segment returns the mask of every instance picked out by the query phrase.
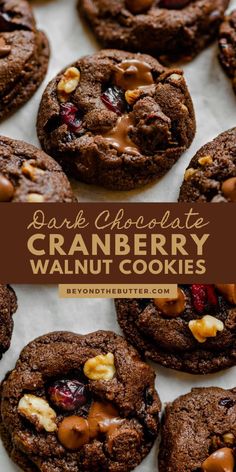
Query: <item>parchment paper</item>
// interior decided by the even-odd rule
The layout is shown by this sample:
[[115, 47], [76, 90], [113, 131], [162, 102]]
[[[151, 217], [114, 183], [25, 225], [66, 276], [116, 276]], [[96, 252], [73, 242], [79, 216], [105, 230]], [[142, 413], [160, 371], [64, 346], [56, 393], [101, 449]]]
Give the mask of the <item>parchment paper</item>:
[[[194, 102], [197, 119], [197, 135], [191, 147], [168, 174], [159, 182], [148, 186], [141, 190], [130, 192], [109, 192], [99, 188], [72, 182], [80, 201], [138, 201], [153, 202], [176, 201], [184, 170], [192, 156], [198, 148], [221, 132], [235, 125], [235, 111], [236, 101], [230, 83], [219, 66], [217, 59], [217, 48], [215, 44], [203, 52], [191, 63], [184, 67], [187, 81]], [[116, 320], [113, 300], [63, 300], [58, 298], [57, 287], [49, 286], [15, 286], [20, 308], [14, 317], [15, 325], [11, 348], [0, 362], [0, 379], [2, 379], [8, 370], [13, 368], [20, 352], [26, 343], [38, 336], [54, 330], [67, 330], [84, 333], [101, 329], [107, 329], [120, 333]], [[35, 127], [36, 115], [42, 92], [49, 80], [62, 68], [82, 55], [95, 51], [99, 47], [87, 28], [77, 16], [75, 8], [75, 0], [32, 1], [39, 25], [47, 32], [50, 39], [52, 52], [49, 70], [43, 85], [31, 100], [11, 118], [0, 125], [0, 134], [24, 140], [38, 145]], [[228, 388], [235, 387], [236, 367], [218, 374], [205, 376], [195, 376], [178, 373], [155, 365], [157, 375], [156, 386], [163, 404], [188, 391], [193, 387], [214, 385]], [[157, 470], [157, 444], [146, 460], [137, 468], [137, 472], [152, 472]], [[11, 462], [0, 442], [0, 472], [12, 472], [19, 469]], [[236, 6], [236, 0], [233, 0], [230, 7]]]

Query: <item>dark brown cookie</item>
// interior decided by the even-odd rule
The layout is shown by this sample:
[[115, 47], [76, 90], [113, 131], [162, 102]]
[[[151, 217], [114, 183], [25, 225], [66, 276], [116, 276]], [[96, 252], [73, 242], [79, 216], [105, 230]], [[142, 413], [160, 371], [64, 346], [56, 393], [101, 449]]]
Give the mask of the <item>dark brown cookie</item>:
[[43, 149], [60, 162], [64, 169], [74, 177], [87, 183], [98, 184], [112, 189], [127, 190], [141, 186], [160, 177], [169, 170], [192, 141], [195, 133], [195, 120], [193, 106], [182, 72], [165, 68], [149, 56], [111, 50], [106, 50], [93, 55], [84, 57], [58, 75], [48, 86], [43, 96], [38, 116], [38, 135]]
[[229, 2], [228, 0], [198, 0], [194, 1], [188, 0], [79, 0], [78, 5], [80, 11], [87, 19], [99, 40], [107, 47], [136, 51], [150, 54], [154, 56], [166, 55], [174, 61], [178, 58], [190, 59], [205, 47], [210, 41], [216, 37], [219, 26]]
[[167, 367], [196, 374], [204, 374], [218, 371], [236, 364], [236, 285], [187, 285], [179, 286], [177, 300], [169, 299], [116, 299], [116, 306], [119, 323], [127, 339], [148, 358]]
[[127, 472], [131, 470], [143, 460], [150, 450], [159, 430], [160, 401], [154, 386], [155, 374], [151, 367], [141, 361], [136, 351], [121, 337], [111, 332], [98, 331], [84, 336], [65, 332], [51, 333], [41, 337], [30, 343], [22, 352], [14, 370], [8, 374], [2, 386], [1, 405], [1, 435], [10, 457], [26, 472], [42, 471], [72, 472], [87, 471]]
[[0, 136], [0, 202], [30, 202], [34, 203], [51, 202], [71, 202], [75, 200], [68, 180], [61, 168], [53, 159], [42, 151], [27, 143]]
[[9, 349], [10, 345], [13, 328], [13, 321], [12, 316], [15, 312], [17, 308], [17, 299], [14, 290], [10, 286], [4, 285], [0, 285], [0, 358], [2, 357], [3, 353]]
[[226, 390], [216, 387], [211, 387], [207, 388], [195, 388], [191, 392], [176, 399], [172, 404], [168, 404], [166, 408], [162, 429], [162, 438], [159, 456], [159, 472], [234, 472], [236, 464], [235, 452], [236, 442], [236, 389]]
[[185, 173], [184, 181], [180, 190], [179, 201], [182, 202], [236, 202], [236, 127], [221, 134], [216, 138], [202, 147], [192, 159]]
[[17, 109], [29, 100], [39, 86], [46, 74], [48, 65], [49, 55], [49, 48], [48, 41], [44, 33], [37, 30], [34, 17], [30, 5], [24, 0], [0, 0], [0, 120], [6, 117]]
[[226, 17], [220, 28], [219, 37], [219, 58], [222, 65], [227, 74], [232, 80], [233, 88], [236, 94], [236, 9], [232, 13]]

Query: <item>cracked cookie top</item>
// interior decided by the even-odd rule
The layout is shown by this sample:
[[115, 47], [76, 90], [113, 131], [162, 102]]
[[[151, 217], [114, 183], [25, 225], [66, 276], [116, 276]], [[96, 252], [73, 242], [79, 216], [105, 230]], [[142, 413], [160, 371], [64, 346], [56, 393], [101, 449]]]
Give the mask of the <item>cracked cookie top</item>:
[[0, 136], [0, 202], [29, 202], [33, 203], [54, 202], [70, 202], [74, 200], [73, 194], [68, 180], [60, 167], [52, 158], [33, 146], [22, 141], [18, 141], [8, 138]]
[[9, 453], [15, 450], [13, 457], [19, 466], [24, 462], [30, 470], [34, 470], [35, 464], [41, 472], [52, 470], [77, 472], [81, 470], [92, 470], [96, 463], [96, 470], [118, 471], [129, 471], [139, 464], [149, 451], [158, 432], [159, 422], [160, 401], [154, 387], [155, 372], [140, 359], [136, 351], [121, 338], [113, 333], [101, 331], [83, 336], [65, 332], [53, 333], [43, 336], [30, 343], [22, 352], [14, 370], [7, 376], [2, 389], [2, 423], [4, 431], [2, 435]]
[[147, 357], [167, 367], [197, 374], [202, 374], [217, 371], [236, 364], [235, 350], [236, 322], [236, 284], [226, 284], [206, 285], [196, 284], [194, 285], [180, 285], [178, 289], [178, 296], [174, 299], [116, 299], [116, 305], [119, 323], [127, 339]]
[[44, 92], [38, 116], [38, 135], [43, 148], [60, 162], [65, 170], [75, 177], [89, 183], [96, 183], [109, 188], [122, 189], [130, 189], [144, 184], [161, 176], [175, 163], [178, 158], [191, 143], [195, 133], [195, 120], [192, 102], [182, 72], [175, 69], [167, 69], [150, 56], [111, 50], [105, 50], [90, 56], [83, 57], [52, 80]]

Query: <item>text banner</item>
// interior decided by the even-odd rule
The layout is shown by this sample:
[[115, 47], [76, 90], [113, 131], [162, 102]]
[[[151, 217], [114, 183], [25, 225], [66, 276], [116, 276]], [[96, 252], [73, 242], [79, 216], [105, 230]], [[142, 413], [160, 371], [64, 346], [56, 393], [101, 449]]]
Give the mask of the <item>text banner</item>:
[[193, 205], [185, 204], [99, 203], [57, 204], [0, 204], [1, 219], [0, 272], [0, 283], [79, 284], [141, 284], [210, 283], [231, 283], [236, 281], [235, 220], [235, 204], [203, 204]]

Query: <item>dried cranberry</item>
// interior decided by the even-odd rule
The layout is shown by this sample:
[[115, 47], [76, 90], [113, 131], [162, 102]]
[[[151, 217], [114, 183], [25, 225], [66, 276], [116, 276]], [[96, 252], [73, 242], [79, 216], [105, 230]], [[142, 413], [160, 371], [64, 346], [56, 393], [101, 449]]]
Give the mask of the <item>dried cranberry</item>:
[[218, 303], [218, 299], [213, 285], [205, 285], [206, 291], [207, 301], [209, 305], [217, 305]]
[[204, 310], [206, 298], [205, 295], [205, 286], [203, 285], [197, 284], [199, 285], [194, 284], [196, 285], [192, 285], [191, 288], [192, 295], [194, 308], [199, 312], [201, 312]]
[[120, 88], [116, 86], [111, 86], [101, 95], [101, 99], [108, 109], [114, 112], [118, 115], [120, 116], [121, 115], [127, 111], [127, 103], [125, 99], [124, 91]]
[[72, 411], [77, 409], [83, 406], [87, 403], [88, 399], [88, 394], [87, 390], [86, 385], [78, 380], [73, 380], [68, 379], [64, 380], [55, 381], [48, 389], [48, 393], [52, 402], [58, 407], [66, 411]]
[[74, 132], [72, 133], [77, 133], [81, 130], [83, 122], [82, 120], [82, 116], [77, 107], [71, 103], [66, 103], [61, 105], [61, 113], [60, 111], [62, 122], [68, 126], [69, 131]]
[[179, 9], [183, 8], [189, 4], [191, 0], [161, 0], [159, 6], [160, 4], [160, 7], [171, 9]]
[[191, 285], [191, 290], [194, 308], [196, 309], [196, 311], [200, 313], [203, 312], [206, 307], [212, 306], [216, 306], [218, 303], [218, 299], [215, 293], [214, 287], [213, 285], [193, 284], [195, 285]]

